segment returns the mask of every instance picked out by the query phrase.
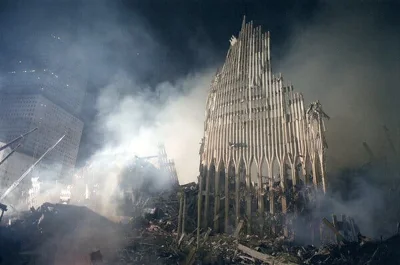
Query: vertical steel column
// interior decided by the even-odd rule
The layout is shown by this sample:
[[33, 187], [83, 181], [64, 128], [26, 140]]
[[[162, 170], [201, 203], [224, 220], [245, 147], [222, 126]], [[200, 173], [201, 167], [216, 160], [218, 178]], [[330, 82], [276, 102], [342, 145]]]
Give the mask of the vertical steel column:
[[215, 179], [214, 198], [214, 220], [213, 218], [214, 224], [214, 231], [219, 231], [219, 227], [220, 211], [220, 186], [219, 184], [220, 180], [221, 170], [220, 166], [218, 166], [218, 170], [215, 171]]
[[224, 220], [224, 230], [226, 234], [228, 232], [229, 220], [229, 200], [230, 196], [229, 185], [229, 171], [230, 161], [226, 170], [225, 175], [225, 205], [224, 209], [225, 213]]

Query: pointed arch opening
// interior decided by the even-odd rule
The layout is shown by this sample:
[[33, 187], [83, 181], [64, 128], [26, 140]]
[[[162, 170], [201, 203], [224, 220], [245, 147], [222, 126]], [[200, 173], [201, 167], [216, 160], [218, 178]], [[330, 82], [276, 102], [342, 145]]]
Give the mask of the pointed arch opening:
[[210, 165], [209, 170], [209, 181], [208, 185], [209, 185], [208, 189], [208, 193], [206, 193], [206, 196], [208, 196], [208, 201], [206, 198], [206, 204], [208, 204], [208, 210], [206, 215], [208, 219], [207, 220], [207, 227], [212, 225], [212, 222], [214, 218], [215, 204], [215, 194], [216, 188], [214, 184], [215, 184], [216, 178], [216, 167], [214, 163], [214, 162]]
[[228, 168], [228, 172], [229, 184], [228, 182], [229, 191], [231, 192], [235, 190], [236, 176], [236, 167], [234, 162], [232, 161], [230, 161]]
[[223, 232], [224, 223], [225, 209], [225, 191], [226, 173], [225, 175], [226, 170], [225, 165], [223, 161], [221, 161], [218, 167], [218, 171], [216, 174], [215, 184], [217, 193], [216, 194], [215, 200], [214, 223], [214, 230], [217, 232]]
[[261, 186], [262, 192], [262, 196], [264, 207], [264, 211], [269, 211], [269, 199], [268, 195], [269, 187], [269, 180], [271, 177], [269, 171], [269, 166], [268, 161], [267, 161], [263, 159], [262, 161], [261, 168], [261, 176], [262, 188]]
[[246, 176], [247, 172], [246, 170], [246, 166], [243, 160], [241, 160], [239, 164], [239, 202], [237, 202], [239, 205], [239, 210], [240, 218], [244, 216], [245, 216], [246, 210]]
[[226, 197], [228, 209], [228, 214], [225, 226], [225, 232], [229, 234], [233, 232], [234, 227], [236, 218], [235, 211], [235, 198], [236, 176], [236, 168], [235, 164], [232, 160], [229, 162], [228, 169], [228, 188], [229, 194], [228, 192], [228, 197]]
[[218, 183], [216, 183], [216, 187], [218, 184], [219, 189], [219, 193], [222, 197], [224, 195], [225, 191], [225, 173], [227, 170], [225, 163], [222, 160], [219, 166], [219, 170], [218, 174], [219, 180], [218, 178]]
[[241, 186], [245, 185], [246, 179], [246, 165], [244, 161], [242, 160], [240, 160], [239, 165], [238, 171], [239, 175], [239, 179]]
[[290, 154], [288, 154], [282, 164], [285, 181], [285, 190], [282, 191], [282, 212], [293, 212], [294, 208], [294, 191], [293, 186], [294, 188], [294, 183], [296, 183], [296, 178], [294, 174], [295, 172], [294, 166], [292, 162], [294, 160], [290, 159]]
[[279, 200], [279, 194], [281, 191], [281, 187], [280, 183], [281, 179], [280, 172], [280, 164], [276, 157], [274, 158], [271, 165], [272, 167], [272, 174], [271, 181], [272, 187], [270, 184], [270, 191], [272, 192], [270, 198], [270, 212], [275, 213], [281, 208], [280, 205], [278, 198]]
[[316, 175], [317, 179], [317, 187], [322, 189], [322, 172], [321, 167], [322, 165], [320, 159], [318, 155], [316, 155], [315, 158]]
[[252, 187], [257, 187], [259, 182], [259, 176], [258, 178], [259, 173], [258, 166], [258, 161], [254, 160], [252, 160], [250, 166], [249, 165], [250, 171], [250, 177], [252, 185]]
[[207, 165], [201, 164], [200, 167], [200, 174], [198, 178], [199, 186], [199, 190], [203, 191], [204, 189], [205, 191], [205, 177], [207, 173], [207, 169], [208, 169]]
[[308, 185], [312, 185], [313, 181], [313, 177], [312, 162], [310, 156], [307, 156], [305, 162], [305, 169], [306, 173], [305, 178], [305, 184]]
[[216, 167], [214, 163], [214, 162], [210, 165], [209, 170], [209, 189], [210, 193], [215, 193], [215, 185], [216, 181], [215, 183], [216, 177]]
[[280, 173], [280, 165], [279, 161], [275, 158], [272, 162], [272, 176], [271, 180], [273, 184], [273, 187], [281, 186], [280, 185], [281, 178]]
[[297, 184], [295, 184], [299, 187], [303, 187], [305, 183], [305, 177], [303, 173], [303, 162], [302, 160], [298, 155], [295, 160], [294, 166], [295, 174], [295, 175], [297, 179]]
[[250, 166], [249, 167], [250, 181], [251, 207], [252, 211], [254, 211], [258, 209], [258, 205], [259, 187], [259, 168], [258, 161], [257, 161], [253, 159], [251, 162]]
[[200, 167], [199, 184], [198, 201], [198, 210], [201, 214], [198, 220], [197, 219], [198, 225], [198, 226], [203, 227], [206, 223], [203, 217], [205, 213], [206, 209], [205, 205], [205, 201], [206, 195], [205, 197], [206, 181], [208, 169], [207, 165], [201, 164]]
[[293, 170], [293, 166], [291, 163], [289, 158], [290, 154], [289, 154], [286, 158], [282, 164], [283, 168], [284, 176], [286, 183], [286, 188], [287, 190], [289, 189], [290, 191], [293, 187], [293, 174], [292, 176]]

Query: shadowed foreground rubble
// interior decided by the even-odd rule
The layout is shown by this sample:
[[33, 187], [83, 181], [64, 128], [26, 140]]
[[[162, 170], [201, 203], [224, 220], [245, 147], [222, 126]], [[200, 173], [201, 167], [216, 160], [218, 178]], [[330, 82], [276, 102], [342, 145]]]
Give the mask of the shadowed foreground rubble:
[[101, 216], [85, 207], [57, 204], [46, 203], [37, 209], [25, 214], [8, 227], [1, 227], [0, 255], [2, 261], [0, 264], [41, 264], [45, 265], [50, 264], [58, 264], [62, 265], [77, 264], [88, 264], [89, 260], [89, 253], [96, 249], [100, 249], [109, 256], [113, 252], [113, 248], [122, 244], [121, 239], [122, 230], [118, 225]]
[[[43, 265], [52, 264], [111, 264], [115, 265], [136, 264], [278, 264], [400, 264], [400, 236], [396, 235], [383, 241], [373, 241], [359, 234], [356, 242], [349, 242], [343, 239], [334, 244], [324, 245], [318, 248], [311, 246], [298, 246], [282, 236], [278, 237], [261, 237], [245, 234], [245, 229], [236, 229], [233, 235], [219, 234], [214, 234], [211, 228], [201, 233], [198, 248], [196, 242], [196, 231], [178, 236], [178, 208], [164, 207], [160, 203], [158, 208], [151, 210], [147, 208], [142, 208], [142, 215], [132, 218], [128, 224], [116, 224], [84, 207], [46, 203], [34, 211], [28, 213], [19, 220], [9, 226], [1, 228], [1, 237], [0, 246], [1, 264], [39, 264]], [[96, 257], [103, 261], [91, 262]]]

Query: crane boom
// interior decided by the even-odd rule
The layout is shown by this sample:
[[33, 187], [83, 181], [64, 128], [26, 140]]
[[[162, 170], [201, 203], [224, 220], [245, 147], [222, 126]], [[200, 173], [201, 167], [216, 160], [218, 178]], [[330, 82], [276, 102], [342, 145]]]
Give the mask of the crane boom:
[[16, 138], [9, 142], [3, 146], [0, 147], [0, 151], [4, 150], [5, 149], [14, 143], [23, 138], [29, 134], [37, 130], [38, 129], [37, 127]]
[[35, 163], [28, 168], [19, 179], [14, 182], [4, 193], [0, 198], [0, 200], [2, 200], [12, 191], [16, 188], [19, 184], [33, 169], [45, 156], [48, 153], [56, 147], [62, 140], [65, 136], [64, 134], [55, 144], [48, 149], [47, 150]]

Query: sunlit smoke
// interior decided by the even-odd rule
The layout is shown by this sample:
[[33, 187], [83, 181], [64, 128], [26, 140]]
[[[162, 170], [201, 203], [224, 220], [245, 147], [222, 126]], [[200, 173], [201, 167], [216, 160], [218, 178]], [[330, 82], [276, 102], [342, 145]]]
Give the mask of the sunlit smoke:
[[[106, 190], [101, 190], [103, 206], [107, 208], [109, 200], [117, 191], [119, 176], [123, 168], [136, 157], [144, 157], [158, 155], [158, 144], [164, 143], [169, 157], [175, 160], [179, 179], [182, 184], [196, 180], [198, 173], [198, 158], [199, 142], [203, 132], [204, 104], [211, 75], [208, 71], [189, 76], [174, 83], [161, 83], [154, 88], [136, 89], [144, 92], [133, 95], [119, 95], [116, 91], [126, 90], [125, 86], [130, 86], [134, 82], [125, 75], [120, 75], [114, 79], [117, 80], [104, 88], [97, 99], [96, 107], [98, 111], [96, 122], [97, 132], [101, 134], [104, 141], [103, 147], [96, 152], [89, 160], [91, 164], [91, 172]], [[158, 179], [158, 183], [166, 183], [163, 179]], [[155, 101], [154, 97], [162, 94], [162, 99], [160, 95]], [[159, 176], [159, 178], [165, 178], [165, 176]]]

